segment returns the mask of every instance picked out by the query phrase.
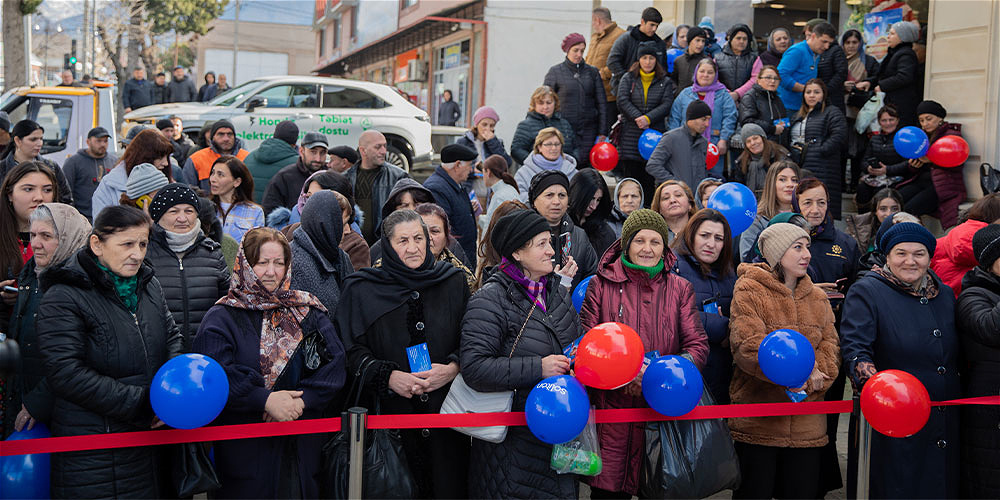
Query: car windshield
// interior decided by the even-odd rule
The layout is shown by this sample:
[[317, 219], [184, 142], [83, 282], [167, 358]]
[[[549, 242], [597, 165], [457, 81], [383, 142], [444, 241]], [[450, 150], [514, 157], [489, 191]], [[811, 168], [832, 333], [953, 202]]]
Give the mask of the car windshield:
[[242, 99], [260, 86], [265, 83], [263, 80], [252, 80], [233, 88], [218, 96], [207, 104], [209, 105], [220, 106], [228, 106], [237, 101]]

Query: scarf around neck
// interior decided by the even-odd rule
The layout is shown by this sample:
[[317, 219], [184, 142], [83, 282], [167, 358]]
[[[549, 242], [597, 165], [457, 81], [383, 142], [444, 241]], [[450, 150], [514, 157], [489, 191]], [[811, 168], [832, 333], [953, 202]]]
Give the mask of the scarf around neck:
[[169, 249], [175, 253], [182, 253], [190, 249], [193, 244], [203, 233], [201, 229], [201, 223], [199, 219], [195, 219], [195, 224], [193, 228], [186, 233], [176, 233], [164, 229], [165, 236]]
[[894, 274], [888, 266], [882, 267], [875, 265], [872, 270], [905, 293], [919, 298], [934, 299], [938, 294], [939, 290], [936, 280], [931, 276], [929, 271], [922, 279], [919, 288], [903, 281]]
[[564, 162], [564, 156], [560, 155], [557, 160], [552, 161], [547, 159], [542, 155], [538, 153], [534, 153], [531, 158], [534, 164], [539, 167], [546, 170], [560, 170]]
[[863, 45], [855, 54], [847, 57], [848, 67], [848, 81], [861, 81], [868, 77], [865, 65], [865, 60], [862, 56]]
[[[696, 99], [698, 93], [705, 93], [703, 101], [707, 104], [712, 111], [713, 117], [715, 113], [714, 107], [716, 91], [722, 90], [725, 91], [725, 86], [718, 80], [718, 72], [716, 72], [715, 79], [709, 86], [700, 86], [697, 81], [697, 71], [700, 64], [696, 64], [692, 78], [692, 83], [691, 88], [695, 93]], [[711, 127], [707, 127], [702, 135], [707, 139], [711, 141]]]
[[505, 257], [502, 257], [498, 268], [520, 285], [534, 304], [546, 313], [546, 302], [547, 294], [546, 285], [548, 276], [544, 276], [538, 281], [534, 281], [526, 277], [520, 269]]
[[647, 273], [651, 279], [664, 270], [664, 260], [661, 258], [655, 266], [645, 266], [634, 264], [628, 260], [624, 252], [621, 256], [621, 263], [627, 268]]
[[122, 302], [130, 312], [134, 314], [137, 310], [138, 300], [137, 287], [138, 289], [138, 275], [127, 278], [118, 275], [105, 266], [95, 257], [94, 260], [98, 266], [110, 279], [117, 295]]
[[284, 277], [276, 290], [272, 292], [267, 290], [254, 272], [245, 255], [243, 245], [240, 245], [233, 270], [231, 284], [228, 294], [218, 300], [215, 304], [251, 311], [262, 311], [263, 319], [260, 334], [260, 370], [268, 390], [272, 388], [303, 338], [301, 323], [309, 313], [311, 307], [327, 313], [326, 308], [315, 296], [305, 291], [291, 290], [290, 285], [291, 265], [289, 261]]

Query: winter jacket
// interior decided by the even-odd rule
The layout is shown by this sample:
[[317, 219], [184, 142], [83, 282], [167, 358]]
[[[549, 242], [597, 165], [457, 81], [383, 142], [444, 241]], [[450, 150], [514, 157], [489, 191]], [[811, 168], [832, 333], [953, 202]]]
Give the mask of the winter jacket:
[[879, 167], [879, 163], [886, 164], [886, 175], [889, 177], [901, 176], [905, 178], [913, 177], [916, 173], [909, 166], [908, 160], [897, 153], [894, 146], [894, 142], [895, 131], [890, 134], [879, 133], [873, 134], [869, 138], [864, 155], [865, 166]]
[[[344, 348], [326, 313], [312, 307], [301, 322], [302, 338], [272, 389], [266, 389], [261, 371], [260, 336], [264, 312], [245, 310], [216, 304], [205, 316], [195, 341], [194, 351], [214, 358], [226, 371], [229, 384], [229, 396], [225, 407], [213, 425], [236, 425], [262, 422], [267, 398], [275, 390], [301, 390], [304, 409], [299, 421], [322, 417], [324, 410], [342, 388], [346, 377]], [[214, 498], [281, 498], [288, 495], [288, 491], [298, 490], [303, 498], [318, 498], [322, 448], [328, 437], [324, 434], [305, 434], [293, 436], [232, 440], [214, 442], [215, 467], [223, 488], [214, 492]], [[294, 454], [294, 465], [287, 461]], [[296, 473], [286, 473], [294, 466]], [[299, 485], [287, 484], [296, 479]]]
[[641, 82], [633, 73], [629, 72], [622, 77], [618, 90], [618, 107], [623, 118], [618, 146], [619, 158], [638, 161], [644, 161], [638, 150], [638, 143], [641, 136], [644, 131], [635, 124], [635, 119], [645, 115], [649, 121], [649, 128], [662, 133], [667, 130], [667, 120], [674, 98], [674, 83], [669, 77], [663, 76], [659, 78], [655, 77], [646, 93]]
[[456, 143], [467, 147], [479, 153], [479, 161], [483, 161], [491, 155], [498, 155], [504, 158], [507, 163], [508, 167], [513, 166], [513, 160], [507, 152], [501, 138], [495, 136], [488, 141], [482, 142], [476, 140], [473, 136], [471, 131], [467, 131], [463, 136], [456, 140]]
[[[211, 168], [215, 161], [224, 154], [232, 155], [243, 161], [249, 156], [249, 152], [243, 148], [243, 143], [241, 137], [236, 137], [232, 151], [224, 152], [217, 150], [214, 143], [210, 144], [209, 147], [197, 151], [190, 154], [183, 167], [184, 182], [196, 188], [200, 188], [204, 192], [210, 192], [209, 178], [211, 173]], [[175, 180], [180, 182], [180, 178]]]
[[153, 81], [152, 88], [152, 104], [163, 104], [169, 101], [166, 101], [167, 91], [166, 93], [167, 86], [166, 84], [162, 85], [158, 85]]
[[665, 133], [652, 153], [646, 165], [646, 171], [653, 177], [658, 185], [668, 180], [675, 179], [685, 182], [688, 186], [695, 187], [706, 177], [722, 178], [722, 163], [718, 163], [712, 170], [706, 170], [706, 160], [708, 141], [700, 134], [692, 135], [686, 124]]
[[182, 134], [180, 141], [171, 139], [171, 144], [174, 150], [172, 157], [176, 160], [179, 165], [185, 164], [190, 153], [195, 147], [194, 143], [186, 134]]
[[[147, 431], [155, 418], [149, 402], [149, 389], [154, 375], [165, 362], [183, 352], [183, 338], [168, 309], [164, 295], [151, 267], [143, 263], [138, 272], [138, 301], [135, 313], [130, 312], [121, 301], [109, 276], [99, 268], [96, 257], [85, 247], [52, 272], [43, 273], [41, 286], [45, 294], [38, 309], [36, 327], [48, 383], [54, 395], [54, 408], [50, 428], [53, 437]], [[159, 498], [169, 496], [174, 487], [169, 482], [169, 465], [159, 457], [161, 450], [153, 447], [128, 447], [51, 455], [51, 488], [52, 498]]]
[[146, 255], [147, 263], [153, 268], [160, 283], [170, 311], [176, 324], [183, 336], [185, 352], [190, 351], [191, 344], [207, 311], [215, 304], [217, 300], [228, 293], [230, 282], [230, 275], [221, 251], [221, 245], [205, 235], [197, 237], [191, 247], [180, 256], [168, 247], [165, 229], [157, 224], [153, 226], [150, 232], [150, 241]]
[[447, 126], [455, 126], [461, 114], [461, 107], [453, 100], [450, 100], [441, 102], [438, 112], [438, 125]]
[[[963, 374], [965, 391], [963, 397], [996, 396], [1000, 391], [997, 384], [1000, 376], [1000, 278], [980, 267], [975, 267], [963, 278], [963, 291], [958, 298], [956, 314], [963, 351], [968, 367]], [[961, 408], [962, 445], [961, 482], [963, 498], [1000, 498], [1000, 484], [996, 481], [1000, 474], [1000, 428], [997, 424], [1000, 420], [1000, 408], [994, 406], [966, 405]]]
[[812, 258], [809, 264], [808, 273], [814, 283], [833, 283], [840, 279], [845, 278], [851, 281], [856, 274], [860, 259], [860, 250], [855, 239], [836, 228], [834, 224], [830, 223], [826, 225], [823, 231], [812, 236], [811, 240], [810, 251]]
[[847, 127], [845, 118], [838, 108], [827, 104], [821, 112], [818, 106], [804, 119], [797, 113], [792, 117], [790, 129], [800, 122], [805, 121], [805, 150], [801, 157], [800, 167], [807, 169], [826, 185], [829, 195], [829, 206], [834, 218], [841, 219], [842, 189], [843, 180], [840, 174], [840, 156], [847, 143]]
[[820, 56], [810, 49], [805, 40], [794, 44], [783, 53], [777, 68], [781, 79], [778, 92], [788, 113], [795, 113], [802, 105], [802, 91], [797, 92], [792, 89], [796, 83], [803, 85], [809, 80], [817, 77], [817, 68]]
[[[784, 147], [772, 143], [771, 148], [771, 154], [765, 158], [763, 154], [757, 155], [750, 153], [748, 149], [743, 149], [741, 154], [734, 162], [734, 167], [731, 172], [730, 181], [742, 183], [748, 187], [754, 192], [758, 200], [760, 198], [766, 182], [767, 172], [771, 165], [778, 161], [784, 160], [789, 158], [789, 152]], [[749, 154], [749, 159], [746, 164], [746, 171], [744, 174], [742, 164], [743, 165], [742, 154]]]
[[314, 173], [302, 161], [300, 156], [295, 162], [280, 169], [268, 182], [261, 204], [265, 213], [269, 214], [276, 208], [281, 206], [291, 209], [297, 205], [298, 198], [303, 189], [305, 181]]
[[917, 56], [912, 47], [912, 43], [901, 43], [894, 48], [890, 48], [880, 67], [877, 80], [880, 90], [886, 94], [884, 100], [885, 104], [894, 104], [900, 115], [900, 127], [918, 124], [916, 110], [916, 106], [920, 103], [922, 96], [917, 78], [919, 62]]
[[[753, 64], [757, 57], [757, 53], [751, 49], [752, 43], [748, 44], [747, 49], [743, 51], [740, 55], [736, 55], [728, 43], [727, 43], [715, 57], [719, 72], [718, 79], [725, 85], [728, 90], [738, 92], [741, 98], [750, 87], [746, 84], [750, 81]], [[754, 37], [750, 37], [751, 42]]]
[[575, 133], [573, 127], [558, 111], [548, 118], [540, 113], [530, 110], [526, 115], [525, 119], [518, 123], [511, 146], [510, 152], [513, 159], [523, 165], [533, 152], [534, 143], [538, 134], [543, 128], [555, 127], [562, 133], [564, 142], [563, 147], [563, 153], [570, 155], [575, 155], [576, 151]]
[[218, 93], [218, 88], [217, 84], [209, 84], [205, 83], [207, 84], [202, 85], [198, 92], [197, 99], [198, 102], [207, 102], [215, 98]]
[[92, 213], [92, 198], [102, 178], [113, 169], [118, 159], [113, 153], [107, 153], [101, 158], [96, 158], [90, 155], [87, 148], [82, 148], [74, 155], [66, 159], [62, 167], [63, 173], [68, 183], [72, 188], [72, 192], [75, 208], [88, 219], [92, 219], [95, 214]]
[[296, 162], [299, 156], [295, 147], [280, 139], [272, 137], [263, 141], [257, 149], [252, 152], [243, 161], [253, 177], [254, 183], [254, 200], [259, 201], [264, 199], [264, 192], [271, 178], [281, 169]]
[[[575, 225], [568, 214], [563, 217], [560, 224], [556, 226], [549, 226], [552, 237], [551, 241], [554, 252], [553, 261], [553, 266], [562, 266], [567, 257], [572, 256], [578, 266], [578, 270], [572, 281], [571, 289], [575, 289], [581, 280], [594, 274], [597, 270], [599, 256], [591, 245], [588, 235], [583, 228]], [[569, 246], [569, 256], [565, 256], [563, 250]]]
[[963, 277], [978, 264], [972, 245], [973, 235], [988, 224], [977, 220], [970, 219], [952, 228], [947, 234], [937, 239], [937, 245], [931, 260], [930, 266], [941, 280], [953, 290], [957, 299], [961, 291]]
[[647, 36], [639, 30], [639, 25], [628, 27], [627, 32], [616, 39], [607, 57], [606, 63], [612, 75], [610, 83], [612, 89], [619, 88], [621, 80], [630, 69], [633, 63], [637, 62], [639, 45], [643, 42], [652, 42], [656, 49], [655, 57], [662, 66], [667, 67], [666, 57], [667, 45], [658, 35]]
[[[808, 276], [801, 278], [793, 291], [777, 278], [766, 263], [740, 264], [734, 289], [730, 321], [730, 344], [735, 364], [734, 375], [729, 389], [732, 404], [789, 402], [784, 387], [774, 384], [763, 373], [758, 363], [758, 352], [760, 344], [769, 333], [779, 329], [791, 329], [804, 335], [815, 350], [816, 368], [830, 377], [820, 391], [809, 392], [806, 401], [821, 401], [839, 372], [839, 338], [834, 325], [834, 315], [825, 292], [816, 286]], [[775, 447], [798, 448], [817, 448], [828, 444], [826, 415], [797, 415], [793, 416], [734, 418], [728, 421], [733, 439], [743, 443]]]
[[[31, 160], [41, 162], [54, 171], [59, 186], [60, 200], [55, 200], [65, 204], [74, 205], [73, 189], [61, 168], [54, 162], [39, 156]], [[15, 168], [18, 164], [14, 156], [13, 150], [0, 163], [0, 181], [2, 181], [11, 170]]]
[[857, 241], [862, 256], [875, 249], [877, 242], [873, 241], [869, 242], [869, 239], [873, 239], [874, 235], [871, 224], [874, 215], [871, 211], [863, 214], [846, 214], [844, 220], [847, 234]]
[[[409, 174], [398, 167], [385, 161], [379, 168], [378, 172], [372, 186], [372, 190], [371, 211], [364, 207], [363, 208], [369, 212], [364, 215], [372, 218], [372, 228], [377, 228], [380, 226], [383, 216], [377, 207], [382, 207], [388, 199], [391, 192], [396, 182], [403, 178], [410, 178]], [[360, 166], [360, 161], [347, 170], [344, 174], [357, 195], [357, 173]]]
[[699, 61], [703, 59], [711, 59], [712, 57], [705, 51], [695, 54], [690, 54], [686, 51], [673, 60], [674, 68], [671, 77], [675, 84], [675, 95], [679, 95], [680, 92], [691, 86], [694, 81], [694, 73]]
[[[559, 278], [550, 274], [547, 283], [546, 310], [532, 309], [532, 302], [523, 288], [501, 270], [488, 277], [482, 288], [471, 297], [462, 321], [460, 372], [471, 389], [484, 392], [514, 390], [512, 411], [523, 411], [528, 393], [542, 378], [542, 358], [551, 355], [562, 355], [563, 349], [583, 334], [578, 316], [571, 303], [568, 292], [559, 285]], [[469, 498], [577, 498], [576, 478], [570, 474], [560, 475], [550, 468], [552, 446], [538, 440], [525, 426], [511, 426], [503, 442], [495, 444], [473, 438], [470, 460]], [[520, 330], [521, 335], [513, 354], [509, 357]]]
[[606, 100], [601, 78], [597, 69], [583, 62], [574, 65], [567, 59], [559, 64], [552, 66], [544, 78], [544, 84], [549, 86], [558, 94], [561, 114], [571, 125], [576, 135], [576, 156], [580, 161], [589, 156], [589, 152], [597, 136], [606, 136], [608, 133], [605, 116], [606, 110]]
[[122, 194], [124, 194], [127, 181], [127, 176], [124, 164], [119, 161], [114, 167], [101, 178], [95, 191], [91, 199], [91, 213], [94, 218], [106, 207], [111, 206], [118, 205]]
[[601, 77], [604, 86], [607, 102], [615, 102], [617, 87], [612, 87], [611, 83], [613, 72], [609, 66], [608, 62], [609, 56], [614, 44], [620, 36], [626, 34], [626, 31], [618, 26], [616, 22], [611, 22], [604, 30], [592, 33], [585, 60], [586, 64], [597, 68]]
[[789, 114], [786, 110], [782, 101], [776, 91], [767, 91], [756, 82], [751, 89], [741, 98], [738, 108], [740, 128], [747, 123], [753, 123], [759, 125], [767, 135], [767, 139], [777, 143], [787, 148], [789, 144], [789, 132], [790, 128], [787, 124], [781, 136], [776, 134], [775, 121], [784, 118], [789, 118]]
[[[666, 250], [664, 256], [664, 270], [651, 279], [647, 272], [626, 268], [621, 259], [622, 249], [620, 240], [604, 253], [595, 277], [590, 282], [579, 316], [583, 332], [604, 322], [618, 322], [630, 326], [640, 335], [645, 351], [659, 351], [660, 355], [688, 354], [699, 368], [703, 367], [708, 357], [708, 341], [698, 316], [693, 288], [688, 281], [671, 272], [677, 259], [672, 251]], [[598, 424], [597, 431], [604, 467], [602, 473], [588, 481], [592, 487], [634, 494], [638, 492], [644, 447], [645, 423]], [[626, 394], [623, 388], [612, 390], [590, 389], [591, 401], [598, 409], [617, 408], [646, 407], [645, 399]]]
[[[521, 202], [528, 203], [528, 191], [530, 187], [531, 179], [536, 175], [546, 169], [540, 166], [536, 165], [533, 159], [533, 155], [529, 155], [522, 163], [514, 175], [518, 188]], [[563, 157], [564, 161], [560, 169], [571, 181], [577, 170], [577, 163], [575, 158], [564, 153]]]
[[[935, 215], [939, 218], [942, 226], [946, 230], [956, 225], [958, 221], [958, 212], [960, 204], [965, 201], [967, 193], [965, 188], [963, 170], [962, 166], [951, 168], [940, 167], [929, 163], [922, 168], [930, 168], [932, 181], [938, 200], [938, 208]], [[961, 136], [961, 125], [945, 122], [934, 132], [929, 134], [929, 142], [932, 144], [942, 137], [950, 135]]]
[[123, 86], [122, 93], [122, 106], [126, 109], [136, 110], [146, 106], [159, 103], [154, 101], [154, 90], [155, 84], [145, 79], [139, 80], [133, 78], [126, 81]]
[[475, 215], [468, 194], [462, 186], [452, 179], [444, 167], [439, 165], [434, 172], [424, 183], [424, 187], [431, 192], [435, 201], [446, 213], [451, 227], [451, 233], [459, 242], [472, 268], [476, 268], [476, 255], [477, 227]]
[[10, 325], [5, 330], [9, 338], [17, 342], [20, 348], [20, 369], [6, 377], [4, 391], [0, 393], [6, 410], [0, 423], [0, 438], [6, 439], [14, 430], [15, 421], [22, 404], [36, 421], [49, 425], [54, 402], [51, 390], [45, 379], [44, 361], [43, 354], [40, 350], [35, 321], [38, 308], [43, 297], [36, 271], [35, 261], [32, 257], [22, 268], [17, 284], [18, 292], [17, 301], [12, 311]]
[[165, 90], [164, 103], [187, 102], [196, 102], [198, 94], [194, 81], [186, 74], [180, 81], [174, 77], [170, 77]]
[[845, 112], [845, 94], [844, 83], [848, 77], [848, 64], [845, 52], [841, 46], [835, 42], [831, 44], [830, 48], [823, 52], [820, 56], [817, 66], [817, 77], [823, 81], [827, 88], [828, 92], [827, 99], [843, 113]]
[[[738, 118], [738, 113], [736, 104], [726, 90], [719, 90], [715, 92], [714, 108], [710, 128], [711, 142], [716, 144], [721, 140], [729, 141], [736, 129]], [[675, 129], [686, 124], [686, 112], [689, 105], [694, 101], [699, 99], [697, 94], [690, 86], [680, 91], [672, 105], [667, 125], [669, 129]]]
[[488, 189], [486, 211], [478, 217], [478, 222], [481, 233], [485, 235], [490, 221], [496, 209], [504, 202], [508, 201], [519, 200], [519, 196], [518, 189], [501, 180]]
[[[857, 385], [855, 369], [857, 362], [872, 362], [877, 370], [895, 369], [905, 371], [916, 377], [926, 388], [932, 401], [942, 401], [961, 397], [959, 335], [955, 325], [955, 298], [950, 288], [931, 273], [939, 288], [938, 294], [932, 299], [919, 298], [901, 290], [874, 272], [870, 272], [854, 284], [847, 294], [841, 326], [844, 367]], [[932, 408], [927, 424], [915, 434], [904, 439], [888, 437], [878, 433], [872, 433], [870, 469], [870, 492], [872, 498], [957, 498], [959, 490], [960, 428], [958, 406]]]
[[[700, 262], [692, 255], [679, 255], [674, 270], [681, 277], [691, 283], [694, 293], [693, 303], [707, 337], [709, 351], [702, 373], [716, 404], [729, 404], [729, 387], [733, 373], [733, 360], [729, 345], [729, 327], [731, 306], [736, 278], [736, 273], [731, 270], [727, 275], [721, 276], [715, 269], [706, 274], [702, 271]], [[718, 312], [705, 312], [706, 301], [715, 302]]]

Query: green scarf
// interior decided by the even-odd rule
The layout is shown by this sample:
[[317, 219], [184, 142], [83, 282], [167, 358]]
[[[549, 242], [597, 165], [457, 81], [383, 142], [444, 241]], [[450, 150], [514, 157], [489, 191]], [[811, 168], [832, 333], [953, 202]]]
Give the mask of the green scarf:
[[137, 289], [138, 285], [138, 279], [137, 275], [129, 278], [122, 277], [113, 272], [108, 268], [104, 266], [98, 261], [97, 266], [108, 275], [112, 282], [117, 294], [120, 299], [130, 312], [135, 313], [137, 309], [138, 299]]
[[648, 267], [631, 263], [623, 253], [621, 256], [621, 260], [624, 266], [628, 268], [648, 273], [648, 274], [651, 279], [664, 270], [664, 262], [662, 258], [659, 261], [655, 266]]

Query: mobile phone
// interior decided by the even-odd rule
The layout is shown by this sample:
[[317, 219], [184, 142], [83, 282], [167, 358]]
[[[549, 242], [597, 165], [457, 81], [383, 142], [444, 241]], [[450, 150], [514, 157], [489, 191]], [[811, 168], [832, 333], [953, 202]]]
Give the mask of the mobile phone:
[[18, 288], [9, 286], [4, 286], [4, 291], [10, 293], [18, 293]]

